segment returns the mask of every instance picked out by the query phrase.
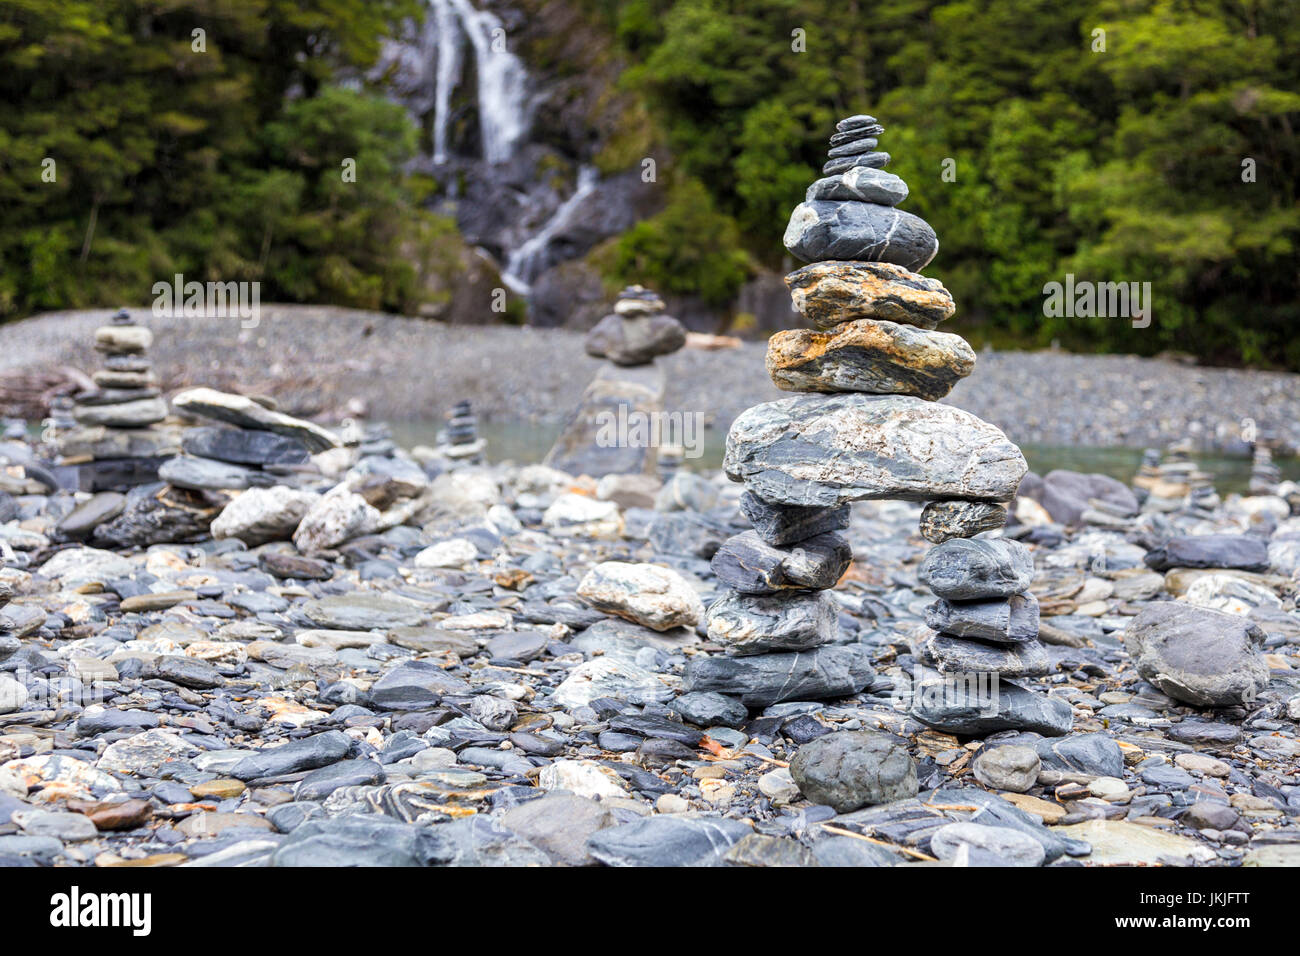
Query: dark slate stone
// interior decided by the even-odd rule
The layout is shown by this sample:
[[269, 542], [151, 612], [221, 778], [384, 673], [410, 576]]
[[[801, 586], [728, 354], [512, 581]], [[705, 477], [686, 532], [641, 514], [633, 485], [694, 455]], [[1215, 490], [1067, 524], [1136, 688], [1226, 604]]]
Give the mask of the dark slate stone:
[[599, 862], [609, 866], [647, 866], [660, 867], [716, 865], [728, 849], [753, 831], [749, 825], [738, 820], [661, 815], [648, 817], [629, 823], [599, 831], [587, 840], [587, 851]]
[[284, 775], [326, 766], [345, 758], [352, 748], [352, 739], [340, 731], [328, 731], [278, 746], [265, 748], [256, 754], [242, 759], [230, 771], [230, 775], [241, 780], [247, 780]]
[[310, 459], [310, 452], [304, 443], [297, 438], [267, 431], [214, 426], [200, 426], [186, 429], [182, 434], [182, 450], [188, 454], [229, 463], [261, 466], [306, 464]]
[[716, 692], [690, 692], [681, 695], [668, 704], [669, 709], [678, 714], [682, 719], [700, 727], [721, 726], [739, 728], [744, 724], [748, 716], [748, 710], [739, 700]]
[[832, 507], [780, 505], [768, 502], [749, 491], [742, 493], [740, 501], [741, 510], [754, 527], [755, 532], [767, 543], [775, 546], [793, 544], [825, 533], [846, 529], [850, 521], [850, 511], [847, 503]]
[[712, 570], [724, 584], [744, 594], [771, 594], [790, 589], [809, 589], [822, 590], [832, 588], [847, 569], [852, 560], [852, 549], [843, 537], [834, 533], [826, 533], [802, 540], [790, 547], [782, 548], [768, 544], [754, 530], [730, 537], [715, 554], [711, 562]]
[[1174, 568], [1219, 568], [1261, 572], [1268, 571], [1269, 565], [1267, 541], [1262, 538], [1249, 535], [1212, 534], [1208, 535], [1171, 537], [1163, 546], [1149, 551], [1144, 559], [1147, 565], [1157, 571], [1164, 571]]
[[1029, 592], [1006, 598], [956, 602], [941, 600], [925, 608], [925, 623], [934, 630], [959, 637], [1011, 644], [1035, 640], [1039, 627], [1039, 607], [1037, 599]]
[[[938, 250], [938, 240], [932, 228], [923, 219], [890, 206], [856, 201], [817, 201], [800, 203], [793, 212], [784, 237], [786, 248], [805, 263], [827, 260], [863, 260], [889, 262], [917, 273], [930, 262]], [[887, 155], [878, 153], [832, 161], [823, 170], [826, 176], [860, 165], [873, 165], [870, 158]]]
[[912, 716], [934, 729], [960, 736], [983, 736], [1003, 730], [1027, 730], [1050, 736], [1064, 736], [1072, 728], [1072, 711], [1067, 701], [1031, 691], [1007, 680], [997, 680], [994, 694], [987, 684], [972, 691], [962, 678], [974, 676], [987, 678], [988, 675], [957, 675], [949, 679], [930, 670], [925, 674], [919, 687], [915, 689], [911, 709]]
[[993, 598], [1005, 598], [1028, 589], [1034, 574], [1033, 558], [1027, 548], [1019, 542], [1008, 538], [986, 539], [954, 538], [937, 545], [928, 552], [918, 572], [920, 579], [939, 597], [951, 600], [971, 600]]
[[829, 645], [808, 652], [767, 654], [754, 657], [697, 657], [686, 664], [682, 688], [687, 691], [714, 691], [738, 696], [746, 706], [757, 707], [790, 700], [813, 700], [844, 697], [860, 692], [874, 678], [869, 649], [859, 645], [841, 646]]

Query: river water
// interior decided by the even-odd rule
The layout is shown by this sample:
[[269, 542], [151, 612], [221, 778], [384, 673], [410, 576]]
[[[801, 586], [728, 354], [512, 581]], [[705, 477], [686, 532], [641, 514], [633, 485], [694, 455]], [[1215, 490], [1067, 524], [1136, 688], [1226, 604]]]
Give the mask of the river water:
[[[1108, 474], [1128, 484], [1140, 465], [1143, 450], [1131, 448], [1021, 445], [1031, 469], [1040, 475], [1055, 469]], [[487, 458], [493, 462], [511, 460], [522, 463], [541, 462], [558, 435], [560, 425], [510, 422], [480, 422], [480, 434], [487, 439]], [[1216, 489], [1222, 494], [1247, 492], [1251, 463], [1249, 458], [1207, 455], [1195, 458], [1202, 469], [1214, 476]], [[395, 423], [391, 426], [398, 445], [409, 448], [418, 444], [433, 445], [442, 421]], [[725, 442], [725, 431], [706, 430], [701, 457], [686, 461], [685, 466], [695, 470], [715, 470], [721, 466]], [[1300, 458], [1278, 459], [1283, 479], [1300, 481]]]

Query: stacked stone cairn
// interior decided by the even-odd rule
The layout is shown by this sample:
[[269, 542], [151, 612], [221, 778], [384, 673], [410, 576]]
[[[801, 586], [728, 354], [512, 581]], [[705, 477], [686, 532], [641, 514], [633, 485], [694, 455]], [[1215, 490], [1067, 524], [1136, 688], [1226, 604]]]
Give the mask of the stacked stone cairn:
[[1214, 510], [1222, 503], [1215, 488], [1212, 475], [1201, 470], [1193, 459], [1194, 445], [1190, 440], [1181, 440], [1170, 444], [1158, 459], [1155, 452], [1148, 450], [1134, 482], [1135, 491], [1146, 496], [1142, 498], [1142, 511], [1149, 513], [1169, 513], [1183, 511], [1204, 514]]
[[131, 486], [155, 480], [160, 463], [177, 452], [175, 430], [159, 426], [168, 416], [168, 404], [162, 397], [147, 352], [152, 342], [152, 331], [136, 322], [124, 308], [114, 315], [110, 323], [95, 330], [94, 348], [103, 355], [103, 367], [92, 375], [95, 388], [77, 394], [70, 413], [77, 427], [67, 428], [59, 409], [60, 426], [55, 435], [61, 484], [79, 490], [94, 491]]
[[338, 446], [338, 438], [313, 423], [284, 414], [266, 403], [247, 397], [198, 387], [177, 394], [172, 401], [178, 411], [210, 422], [185, 429], [180, 440], [184, 454], [166, 462], [159, 470], [159, 477], [176, 487], [201, 492], [224, 492], [295, 483], [293, 477], [311, 463], [310, 455]]
[[465, 399], [456, 403], [447, 416], [447, 423], [438, 436], [438, 452], [445, 457], [455, 460], [481, 461], [487, 442], [479, 436], [476, 417], [473, 412], [470, 400]]
[[941, 599], [929, 608], [916, 655], [933, 668], [925, 679], [943, 681], [945, 673], [978, 671], [1000, 685], [996, 712], [988, 713], [988, 701], [919, 694], [913, 700], [913, 716], [936, 729], [975, 734], [1018, 728], [1060, 735], [1070, 728], [1069, 706], [1002, 680], [1045, 674], [1048, 660], [1037, 638], [1039, 609], [1028, 589], [1033, 575], [1032, 557], [1019, 541], [982, 535], [1000, 528], [1027, 466], [1021, 452], [999, 429], [962, 410], [935, 403], [974, 368], [975, 353], [960, 336], [933, 330], [955, 312], [951, 296], [938, 281], [917, 274], [937, 253], [937, 237], [926, 222], [895, 207], [909, 195], [905, 182], [882, 169], [890, 156], [875, 149], [882, 126], [863, 114], [840, 121], [823, 174], [791, 216], [784, 244], [807, 265], [786, 277], [795, 307], [817, 328], [781, 331], [770, 339], [766, 366], [776, 386], [797, 396], [749, 408], [737, 418], [728, 436], [724, 467], [731, 480], [745, 483], [741, 507], [754, 529], [727, 539], [712, 560], [713, 571], [729, 589], [707, 611], [708, 634], [727, 656], [692, 660], [685, 670], [686, 689], [738, 695], [747, 706], [852, 695], [873, 682], [866, 645], [840, 643], [837, 603], [827, 594], [851, 564], [851, 548], [839, 533], [849, 525], [849, 502], [867, 498], [927, 502], [920, 520], [922, 535], [934, 544], [919, 574]]
[[1272, 444], [1275, 438], [1261, 434], [1253, 447], [1252, 465], [1248, 488], [1251, 495], [1276, 495], [1281, 481], [1281, 472], [1273, 457]]
[[585, 340], [585, 350], [594, 357], [605, 358], [619, 366], [636, 366], [648, 364], [657, 357], [677, 351], [685, 345], [685, 329], [677, 319], [664, 313], [665, 304], [657, 294], [639, 285], [632, 285], [621, 291], [611, 314], [607, 315], [590, 330]]
[[664, 313], [665, 304], [657, 294], [637, 284], [622, 290], [611, 312], [592, 328], [585, 339], [585, 350], [590, 356], [607, 359], [563, 423], [560, 433], [544, 460], [546, 466], [574, 475], [584, 474], [597, 478], [612, 475], [656, 476], [660, 442], [633, 440], [619, 426], [655, 420], [664, 409], [665, 374], [655, 359], [683, 348], [687, 334], [678, 319]]

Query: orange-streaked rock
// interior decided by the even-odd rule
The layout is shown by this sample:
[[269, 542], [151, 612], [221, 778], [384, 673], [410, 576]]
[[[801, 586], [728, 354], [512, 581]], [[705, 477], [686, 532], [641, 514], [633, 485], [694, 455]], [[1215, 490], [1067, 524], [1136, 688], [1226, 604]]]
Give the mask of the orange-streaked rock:
[[818, 328], [831, 328], [843, 322], [865, 318], [879, 319], [931, 329], [954, 314], [955, 306], [951, 296], [938, 280], [922, 276], [892, 263], [861, 261], [823, 261], [809, 265], [787, 275], [784, 280], [790, 290], [794, 307]]
[[976, 354], [965, 340], [955, 334], [931, 331], [892, 322], [864, 319], [841, 324], [829, 331], [800, 329], [777, 332], [769, 341], [766, 359], [767, 369], [777, 387], [787, 391], [852, 392], [911, 395], [933, 401], [946, 395], [957, 381], [971, 373]]

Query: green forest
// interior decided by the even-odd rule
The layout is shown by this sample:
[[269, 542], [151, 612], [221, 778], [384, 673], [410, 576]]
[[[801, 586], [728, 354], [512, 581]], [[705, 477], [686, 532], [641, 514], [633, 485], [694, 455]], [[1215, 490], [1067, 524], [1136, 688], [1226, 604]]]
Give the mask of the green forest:
[[[1300, 202], [1300, 0], [876, 0], [570, 0], [608, 41], [600, 56], [617, 58], [629, 122], [597, 159], [606, 171], [658, 150], [666, 156], [664, 209], [626, 232], [595, 258], [609, 275], [724, 304], [757, 269], [782, 269], [784, 222], [824, 160], [825, 140], [839, 116], [869, 110], [887, 127], [881, 143], [912, 190], [903, 207], [929, 220], [941, 238], [940, 254], [927, 271], [943, 279], [959, 303], [956, 330], [999, 346], [1061, 345], [1083, 351], [1190, 352], [1210, 363], [1300, 368]], [[323, 302], [414, 312], [425, 275], [457, 240], [454, 223], [425, 211], [437, 183], [401, 172], [419, 146], [419, 130], [381, 91], [356, 82], [400, 19], [424, 13], [419, 0], [0, 0], [0, 317], [139, 299], [139, 290], [175, 272], [220, 279], [261, 279], [264, 300]], [[1046, 318], [1043, 285], [1069, 275], [1083, 281], [1151, 283], [1153, 322], [1142, 330], [1119, 318]], [[369, 173], [346, 185], [338, 175], [338, 156], [355, 158]], [[194, 23], [203, 23], [206, 56], [194, 57]]]

